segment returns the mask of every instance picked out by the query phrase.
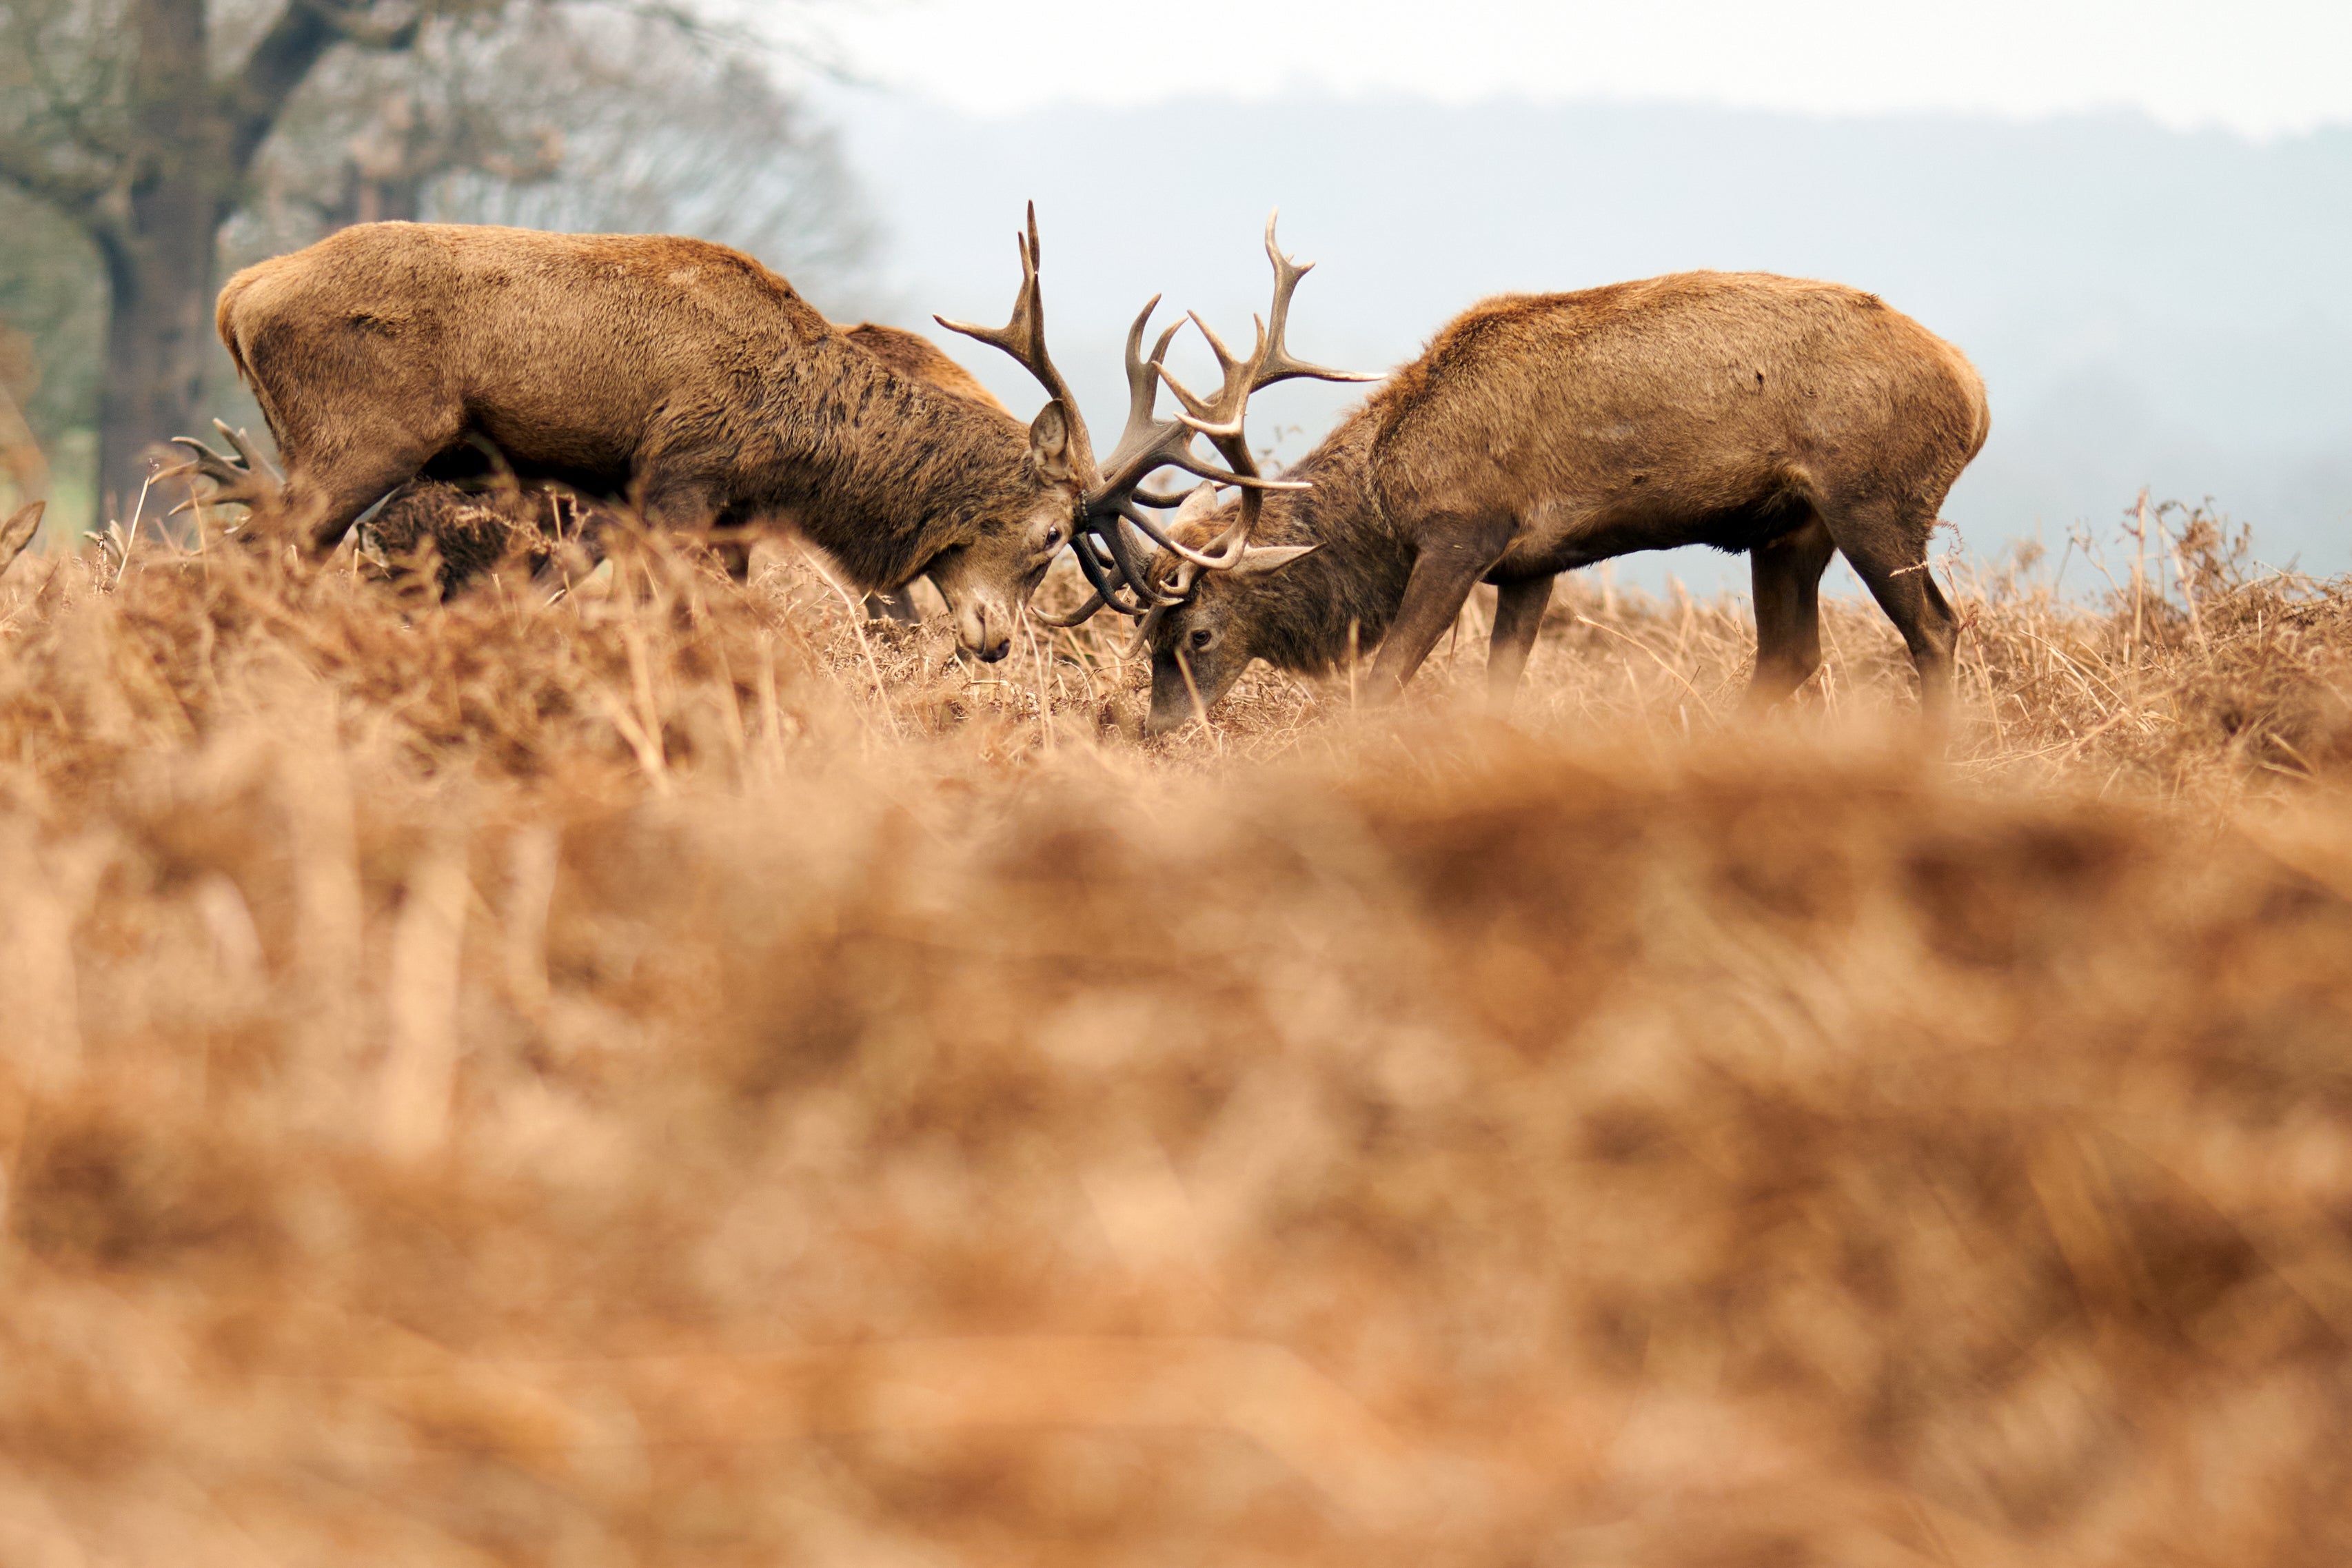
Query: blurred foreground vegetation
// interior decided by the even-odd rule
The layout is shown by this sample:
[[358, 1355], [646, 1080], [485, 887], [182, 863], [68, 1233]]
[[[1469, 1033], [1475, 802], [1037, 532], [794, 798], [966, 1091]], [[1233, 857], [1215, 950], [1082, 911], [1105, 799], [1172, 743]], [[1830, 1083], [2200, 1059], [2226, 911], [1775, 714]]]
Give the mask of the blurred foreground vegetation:
[[2246, 572], [2201, 521], [2168, 511], [2099, 562], [2123, 591], [2096, 611], [2053, 599], [2028, 571], [1950, 584], [1969, 622], [1962, 721], [1945, 761], [1908, 725], [1901, 647], [1869, 605], [1828, 604], [1830, 667], [1787, 714], [1735, 717], [1748, 630], [1726, 607], [1581, 591], [1556, 603], [1514, 727], [1475, 718], [1476, 658], [1440, 653], [1398, 714], [1353, 714], [1348, 686], [1253, 674], [1215, 729], [1143, 747], [1122, 627], [1050, 634], [975, 672], [940, 628], [871, 627], [794, 553], [764, 549], [742, 586], [681, 541], [646, 541], [558, 598], [508, 572], [444, 603], [434, 575], [341, 556], [299, 574], [210, 534], [196, 551], [131, 541], [16, 563], [0, 582], [0, 1555], [12, 1562], [995, 1562], [2336, 1563], [2352, 1549], [2352, 817], [2348, 589]]

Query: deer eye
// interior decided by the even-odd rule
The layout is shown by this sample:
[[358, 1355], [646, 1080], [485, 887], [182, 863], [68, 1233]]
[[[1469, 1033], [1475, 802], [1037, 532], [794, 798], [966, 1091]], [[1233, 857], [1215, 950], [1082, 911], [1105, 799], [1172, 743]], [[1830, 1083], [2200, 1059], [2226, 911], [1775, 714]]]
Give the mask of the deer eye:
[[1190, 646], [1196, 651], [1206, 650], [1214, 640], [1214, 632], [1208, 628], [1197, 628], [1191, 632], [1189, 638]]

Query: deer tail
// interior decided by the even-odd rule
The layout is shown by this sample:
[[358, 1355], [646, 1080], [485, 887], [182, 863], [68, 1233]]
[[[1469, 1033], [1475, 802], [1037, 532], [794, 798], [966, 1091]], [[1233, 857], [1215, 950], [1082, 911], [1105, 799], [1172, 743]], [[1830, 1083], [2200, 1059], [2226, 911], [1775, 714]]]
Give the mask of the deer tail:
[[216, 331], [226, 349], [240, 382], [251, 387], [255, 384], [235, 327], [235, 309], [239, 298], [253, 280], [250, 269], [235, 275], [223, 288], [216, 302], [215, 316]]

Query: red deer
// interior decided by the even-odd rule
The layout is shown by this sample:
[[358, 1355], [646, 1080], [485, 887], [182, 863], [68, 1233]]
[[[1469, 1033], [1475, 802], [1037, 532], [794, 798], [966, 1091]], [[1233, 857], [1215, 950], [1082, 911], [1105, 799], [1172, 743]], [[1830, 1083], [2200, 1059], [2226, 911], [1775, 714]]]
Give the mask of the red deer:
[[[373, 502], [474, 444], [487, 444], [522, 478], [556, 480], [590, 494], [624, 495], [655, 525], [692, 529], [784, 516], [862, 589], [890, 589], [927, 572], [950, 602], [962, 645], [989, 660], [1008, 651], [1013, 617], [1063, 544], [1129, 509], [1141, 470], [1097, 470], [1083, 419], [1045, 350], [1034, 208], [1021, 243], [1023, 285], [1005, 329], [958, 328], [1012, 354], [1045, 386], [1050, 401], [1028, 427], [970, 397], [946, 394], [859, 349], [767, 268], [722, 246], [668, 236], [564, 235], [500, 228], [389, 223], [358, 225], [236, 274], [220, 295], [216, 324], [240, 376], [251, 384], [289, 467], [285, 482], [190, 442], [193, 470], [257, 512], [256, 531], [329, 549]], [[1171, 448], [1151, 455], [1205, 473], [1200, 463]]]
[[[594, 554], [598, 528], [606, 519], [575, 496], [561, 496], [491, 476], [465, 483], [420, 477], [393, 493], [372, 516], [362, 515], [369, 545], [395, 560], [410, 556], [427, 537], [434, 541], [443, 591], [451, 591], [515, 555], [534, 570], [546, 565], [558, 532], [576, 537]], [[870, 321], [835, 328], [849, 341], [901, 374], [1013, 416], [977, 379], [929, 340], [909, 330]], [[909, 621], [915, 618], [904, 588], [896, 593], [869, 595], [867, 606]], [[714, 540], [730, 569], [740, 578], [749, 570], [749, 549], [740, 538]], [[249, 468], [261, 461], [243, 434], [219, 426]]]
[[1528, 657], [1556, 574], [1622, 554], [1697, 543], [1750, 555], [1759, 632], [1749, 702], [1766, 706], [1794, 691], [1820, 664], [1817, 585], [1833, 553], [1843, 552], [1906, 641], [1930, 715], [1948, 706], [1957, 621], [1926, 567], [1926, 546], [1947, 493], [1990, 430], [1982, 382], [1960, 352], [1869, 293], [1769, 275], [1696, 272], [1566, 294], [1498, 297], [1463, 313], [1288, 473], [1312, 488], [1180, 514], [1179, 532], [1194, 540], [1240, 511], [1263, 507], [1249, 570], [1217, 570], [1162, 550], [1142, 620], [1153, 659], [1150, 729], [1178, 728], [1225, 693], [1254, 657], [1297, 673], [1320, 673], [1377, 644], [1370, 696], [1379, 702], [1400, 693], [1482, 580], [1498, 587], [1488, 667], [1490, 703], [1506, 706]]

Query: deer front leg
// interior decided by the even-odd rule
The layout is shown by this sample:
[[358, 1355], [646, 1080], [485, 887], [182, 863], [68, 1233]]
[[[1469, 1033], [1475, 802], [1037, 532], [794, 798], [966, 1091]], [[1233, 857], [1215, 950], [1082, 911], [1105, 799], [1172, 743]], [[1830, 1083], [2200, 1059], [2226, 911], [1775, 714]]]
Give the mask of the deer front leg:
[[[647, 463], [635, 486], [638, 508], [644, 522], [654, 528], [708, 536], [720, 521], [725, 508], [720, 486], [692, 470], [675, 468], [666, 462]], [[746, 542], [741, 553], [748, 567], [749, 549]]]
[[1488, 664], [1488, 712], [1499, 718], [1507, 714], [1517, 687], [1530, 655], [1557, 578], [1549, 575], [1498, 584]]
[[907, 625], [916, 625], [921, 623], [922, 616], [908, 591], [904, 589], [866, 594], [864, 601], [864, 609], [868, 621], [886, 621]]
[[1370, 680], [1369, 700], [1376, 705], [1393, 700], [1414, 674], [1434, 645], [1457, 619], [1473, 588], [1494, 568], [1513, 533], [1508, 519], [1491, 523], [1443, 522], [1420, 530], [1425, 542], [1410, 573], [1396, 619], [1381, 642]]

